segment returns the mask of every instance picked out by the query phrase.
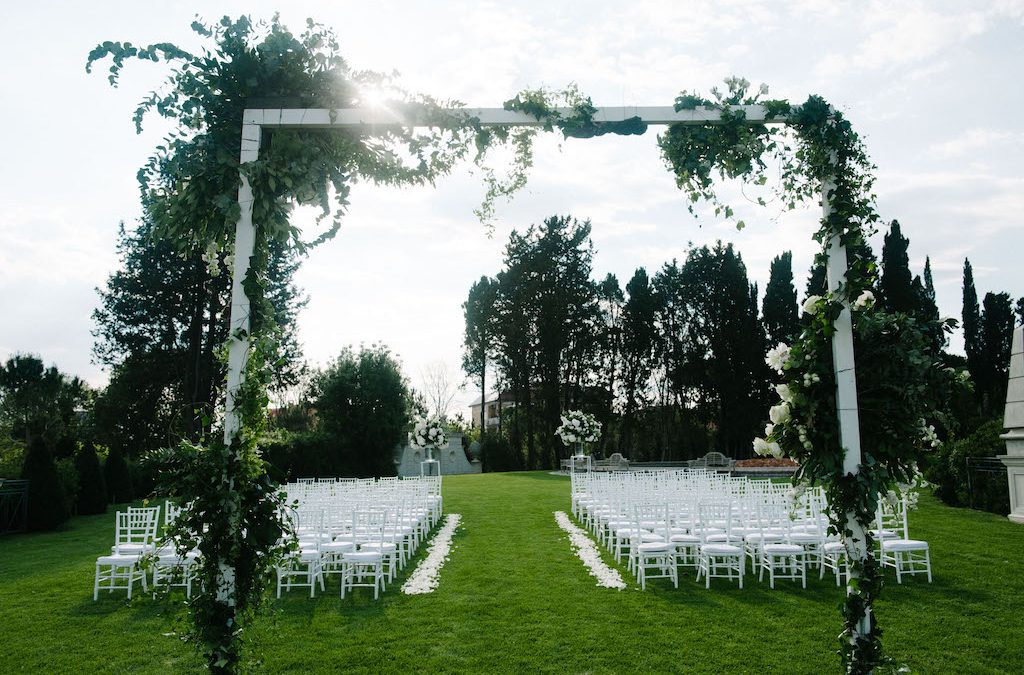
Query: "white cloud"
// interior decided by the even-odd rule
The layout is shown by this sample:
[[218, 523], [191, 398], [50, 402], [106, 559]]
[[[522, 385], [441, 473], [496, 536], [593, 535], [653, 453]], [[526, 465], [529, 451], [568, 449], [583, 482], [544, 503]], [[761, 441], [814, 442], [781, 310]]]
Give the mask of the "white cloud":
[[1016, 153], [1024, 143], [1024, 132], [1017, 132], [1006, 130], [979, 128], [971, 128], [954, 138], [936, 143], [929, 147], [928, 152], [932, 157], [945, 160], [959, 158], [996, 145], [1000, 146], [999, 151]]

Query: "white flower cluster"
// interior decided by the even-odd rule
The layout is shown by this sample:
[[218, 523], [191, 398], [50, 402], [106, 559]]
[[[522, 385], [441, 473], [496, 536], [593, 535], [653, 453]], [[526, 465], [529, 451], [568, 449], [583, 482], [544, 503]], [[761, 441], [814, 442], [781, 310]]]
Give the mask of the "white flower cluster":
[[619, 572], [604, 563], [595, 544], [585, 531], [574, 524], [564, 512], [557, 510], [554, 514], [558, 526], [569, 535], [570, 542], [576, 553], [587, 568], [590, 575], [596, 578], [598, 586], [623, 590], [626, 586]]
[[[217, 242], [210, 241], [201, 257], [207, 268], [208, 274], [212, 277], [217, 277], [221, 274], [221, 269], [218, 263], [219, 256], [222, 249]], [[225, 256], [224, 263], [229, 272], [233, 269], [234, 257], [232, 252]], [[231, 250], [230, 246], [227, 250]]]
[[874, 304], [875, 298], [872, 292], [868, 290], [864, 290], [854, 303], [854, 309], [862, 309], [870, 307]]
[[780, 343], [768, 352], [766, 358], [766, 363], [772, 368], [781, 374], [783, 370], [790, 360], [791, 348], [784, 343]]
[[809, 387], [813, 384], [819, 383], [821, 379], [819, 375], [815, 373], [805, 373], [803, 376], [803, 383], [804, 387]]
[[769, 441], [763, 438], [755, 438], [753, 442], [753, 449], [755, 453], [761, 456], [770, 456], [775, 458], [779, 458], [783, 457], [783, 452], [779, 443], [774, 441]]
[[556, 435], [561, 439], [562, 443], [568, 446], [583, 442], [592, 443], [599, 441], [601, 433], [601, 426], [594, 416], [575, 409], [561, 416], [562, 423], [556, 431]]
[[786, 491], [785, 496], [786, 502], [788, 506], [788, 514], [791, 520], [795, 520], [799, 518], [804, 508], [804, 496], [807, 490], [807, 483], [798, 483]]
[[438, 587], [440, 570], [448, 559], [453, 536], [460, 522], [460, 514], [449, 514], [444, 524], [439, 530], [429, 545], [427, 555], [419, 564], [402, 587], [402, 592], [406, 594], [421, 594], [430, 593]]
[[805, 300], [802, 306], [803, 312], [812, 315], [816, 314], [819, 308], [820, 303], [822, 299], [822, 296], [816, 295], [810, 295]]
[[447, 437], [444, 425], [439, 419], [433, 418], [421, 422], [415, 427], [411, 439], [411, 443], [412, 447], [421, 449], [428, 448], [441, 448], [447, 445]]
[[[894, 509], [898, 506], [901, 500], [905, 500], [908, 510], [913, 510], [917, 508], [920, 495], [920, 491], [931, 486], [921, 473], [917, 472], [909, 483], [897, 483], [894, 489], [889, 489], [883, 499]], [[917, 471], [915, 464], [914, 471]]]
[[940, 446], [941, 442], [937, 435], [934, 425], [927, 424], [924, 419], [920, 419], [919, 424], [921, 432], [922, 442], [927, 449], [933, 449]]
[[212, 277], [217, 277], [220, 273], [220, 269], [218, 264], [219, 248], [216, 242], [210, 241], [202, 257], [202, 259], [206, 265], [208, 274]]

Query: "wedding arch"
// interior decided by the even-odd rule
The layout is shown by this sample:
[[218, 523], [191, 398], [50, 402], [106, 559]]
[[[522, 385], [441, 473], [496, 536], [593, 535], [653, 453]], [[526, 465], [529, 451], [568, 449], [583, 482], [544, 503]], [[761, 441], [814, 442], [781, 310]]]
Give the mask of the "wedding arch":
[[[870, 290], [875, 271], [861, 253], [865, 236], [879, 220], [874, 208], [872, 165], [849, 121], [818, 96], [799, 104], [766, 99], [766, 87], [750, 96], [745, 80], [727, 80], [728, 90], [709, 99], [683, 91], [673, 106], [599, 108], [573, 88], [561, 93], [524, 91], [500, 108], [471, 109], [422, 97], [389, 105], [360, 106], [359, 86], [387, 79], [351, 73], [339, 55], [334, 34], [311, 21], [298, 38], [274, 21], [259, 50], [248, 46], [253, 26], [245, 17], [210, 27], [194, 22], [196, 33], [217, 40], [216, 55], [195, 56], [167, 43], [141, 47], [106, 41], [91, 52], [87, 66], [110, 56], [113, 85], [126, 59], [184, 62], [171, 77], [172, 93], [146, 99], [136, 112], [136, 126], [149, 111], [178, 119], [182, 134], [171, 139], [140, 173], [145, 206], [165, 236], [207, 245], [210, 255], [233, 261], [224, 438], [202, 447], [188, 444], [167, 458], [177, 483], [197, 504], [176, 527], [185, 542], [202, 532], [204, 589], [191, 604], [196, 636], [205, 645], [212, 670], [233, 670], [240, 655], [240, 634], [257, 606], [274, 558], [287, 552], [277, 543], [287, 527], [277, 514], [281, 503], [256, 448], [256, 434], [265, 419], [268, 360], [274, 357], [274, 337], [262, 282], [269, 238], [296, 247], [305, 246], [287, 220], [289, 203], [318, 203], [329, 216], [330, 191], [343, 207], [353, 175], [395, 185], [434, 181], [476, 149], [477, 158], [498, 142], [515, 149], [511, 180], [504, 184], [485, 172], [488, 191], [480, 213], [490, 213], [495, 197], [509, 195], [524, 184], [532, 136], [518, 131], [543, 129], [585, 139], [609, 133], [640, 135], [651, 125], [667, 128], [658, 144], [690, 206], [705, 200], [728, 219], [734, 212], [715, 195], [715, 176], [764, 184], [768, 178], [764, 157], [778, 160], [780, 195], [788, 206], [819, 200], [823, 214], [815, 236], [827, 279], [827, 293], [805, 301], [806, 327], [797, 344], [776, 346], [768, 357], [783, 379], [765, 438], [755, 441], [757, 451], [798, 458], [804, 479], [824, 484], [832, 508], [831, 523], [844, 540], [851, 565], [840, 645], [847, 672], [870, 672], [885, 662], [871, 606], [882, 584], [868, 534], [880, 493], [899, 480], [909, 481], [916, 467], [908, 448], [920, 448], [928, 401], [922, 381], [931, 366], [921, 355], [923, 338], [907, 318], [874, 311]], [[898, 387], [883, 387], [873, 403], [887, 415], [862, 427], [855, 362], [855, 317], [860, 350], [883, 360], [865, 376], [886, 379]], [[410, 167], [390, 156], [386, 140], [401, 143], [418, 162]], [[278, 101], [255, 105], [250, 81], [272, 90]], [[194, 142], [197, 128], [205, 132], [202, 145]], [[304, 87], [318, 96], [292, 96]], [[338, 223], [315, 243], [334, 235]], [[305, 107], [306, 100], [331, 104]], [[422, 138], [413, 129], [432, 130]]]

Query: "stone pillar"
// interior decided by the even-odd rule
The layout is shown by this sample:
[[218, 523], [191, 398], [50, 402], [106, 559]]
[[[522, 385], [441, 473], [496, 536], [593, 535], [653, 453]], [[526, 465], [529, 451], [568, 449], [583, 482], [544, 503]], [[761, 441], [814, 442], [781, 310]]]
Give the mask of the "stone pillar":
[[1024, 326], [1018, 326], [1014, 331], [1012, 343], [1006, 404], [1004, 418], [1004, 427], [1008, 431], [1000, 437], [1006, 441], [1007, 454], [998, 457], [1007, 468], [1011, 512], [1008, 517], [1013, 522], [1024, 524]]

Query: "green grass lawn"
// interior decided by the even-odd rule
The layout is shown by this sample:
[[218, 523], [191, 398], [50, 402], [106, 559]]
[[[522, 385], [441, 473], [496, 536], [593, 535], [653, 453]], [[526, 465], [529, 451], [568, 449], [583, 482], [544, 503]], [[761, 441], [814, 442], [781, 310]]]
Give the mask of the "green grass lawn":
[[[840, 671], [836, 653], [841, 593], [830, 580], [810, 579], [808, 590], [784, 581], [773, 591], [752, 579], [742, 591], [718, 579], [710, 592], [686, 575], [677, 591], [665, 580], [654, 581], [642, 593], [622, 567], [627, 591], [597, 588], [554, 521], [553, 510], [569, 511], [567, 479], [539, 472], [445, 477], [445, 510], [464, 516], [437, 592], [407, 597], [393, 584], [377, 603], [365, 588], [341, 602], [335, 579], [326, 594], [311, 600], [300, 589], [276, 603], [273, 615], [260, 621], [257, 631], [267, 672], [744, 672], [815, 673]], [[200, 670], [203, 662], [173, 634], [179, 605], [138, 598], [128, 605], [122, 593], [91, 601], [94, 559], [109, 546], [113, 536], [113, 514], [76, 518], [64, 532], [0, 537], [0, 672], [180, 672]], [[935, 583], [916, 577], [901, 585], [887, 584], [878, 612], [888, 653], [922, 673], [1018, 673], [1024, 670], [1024, 528], [995, 515], [945, 507], [929, 496], [911, 516], [911, 535], [930, 541]]]

